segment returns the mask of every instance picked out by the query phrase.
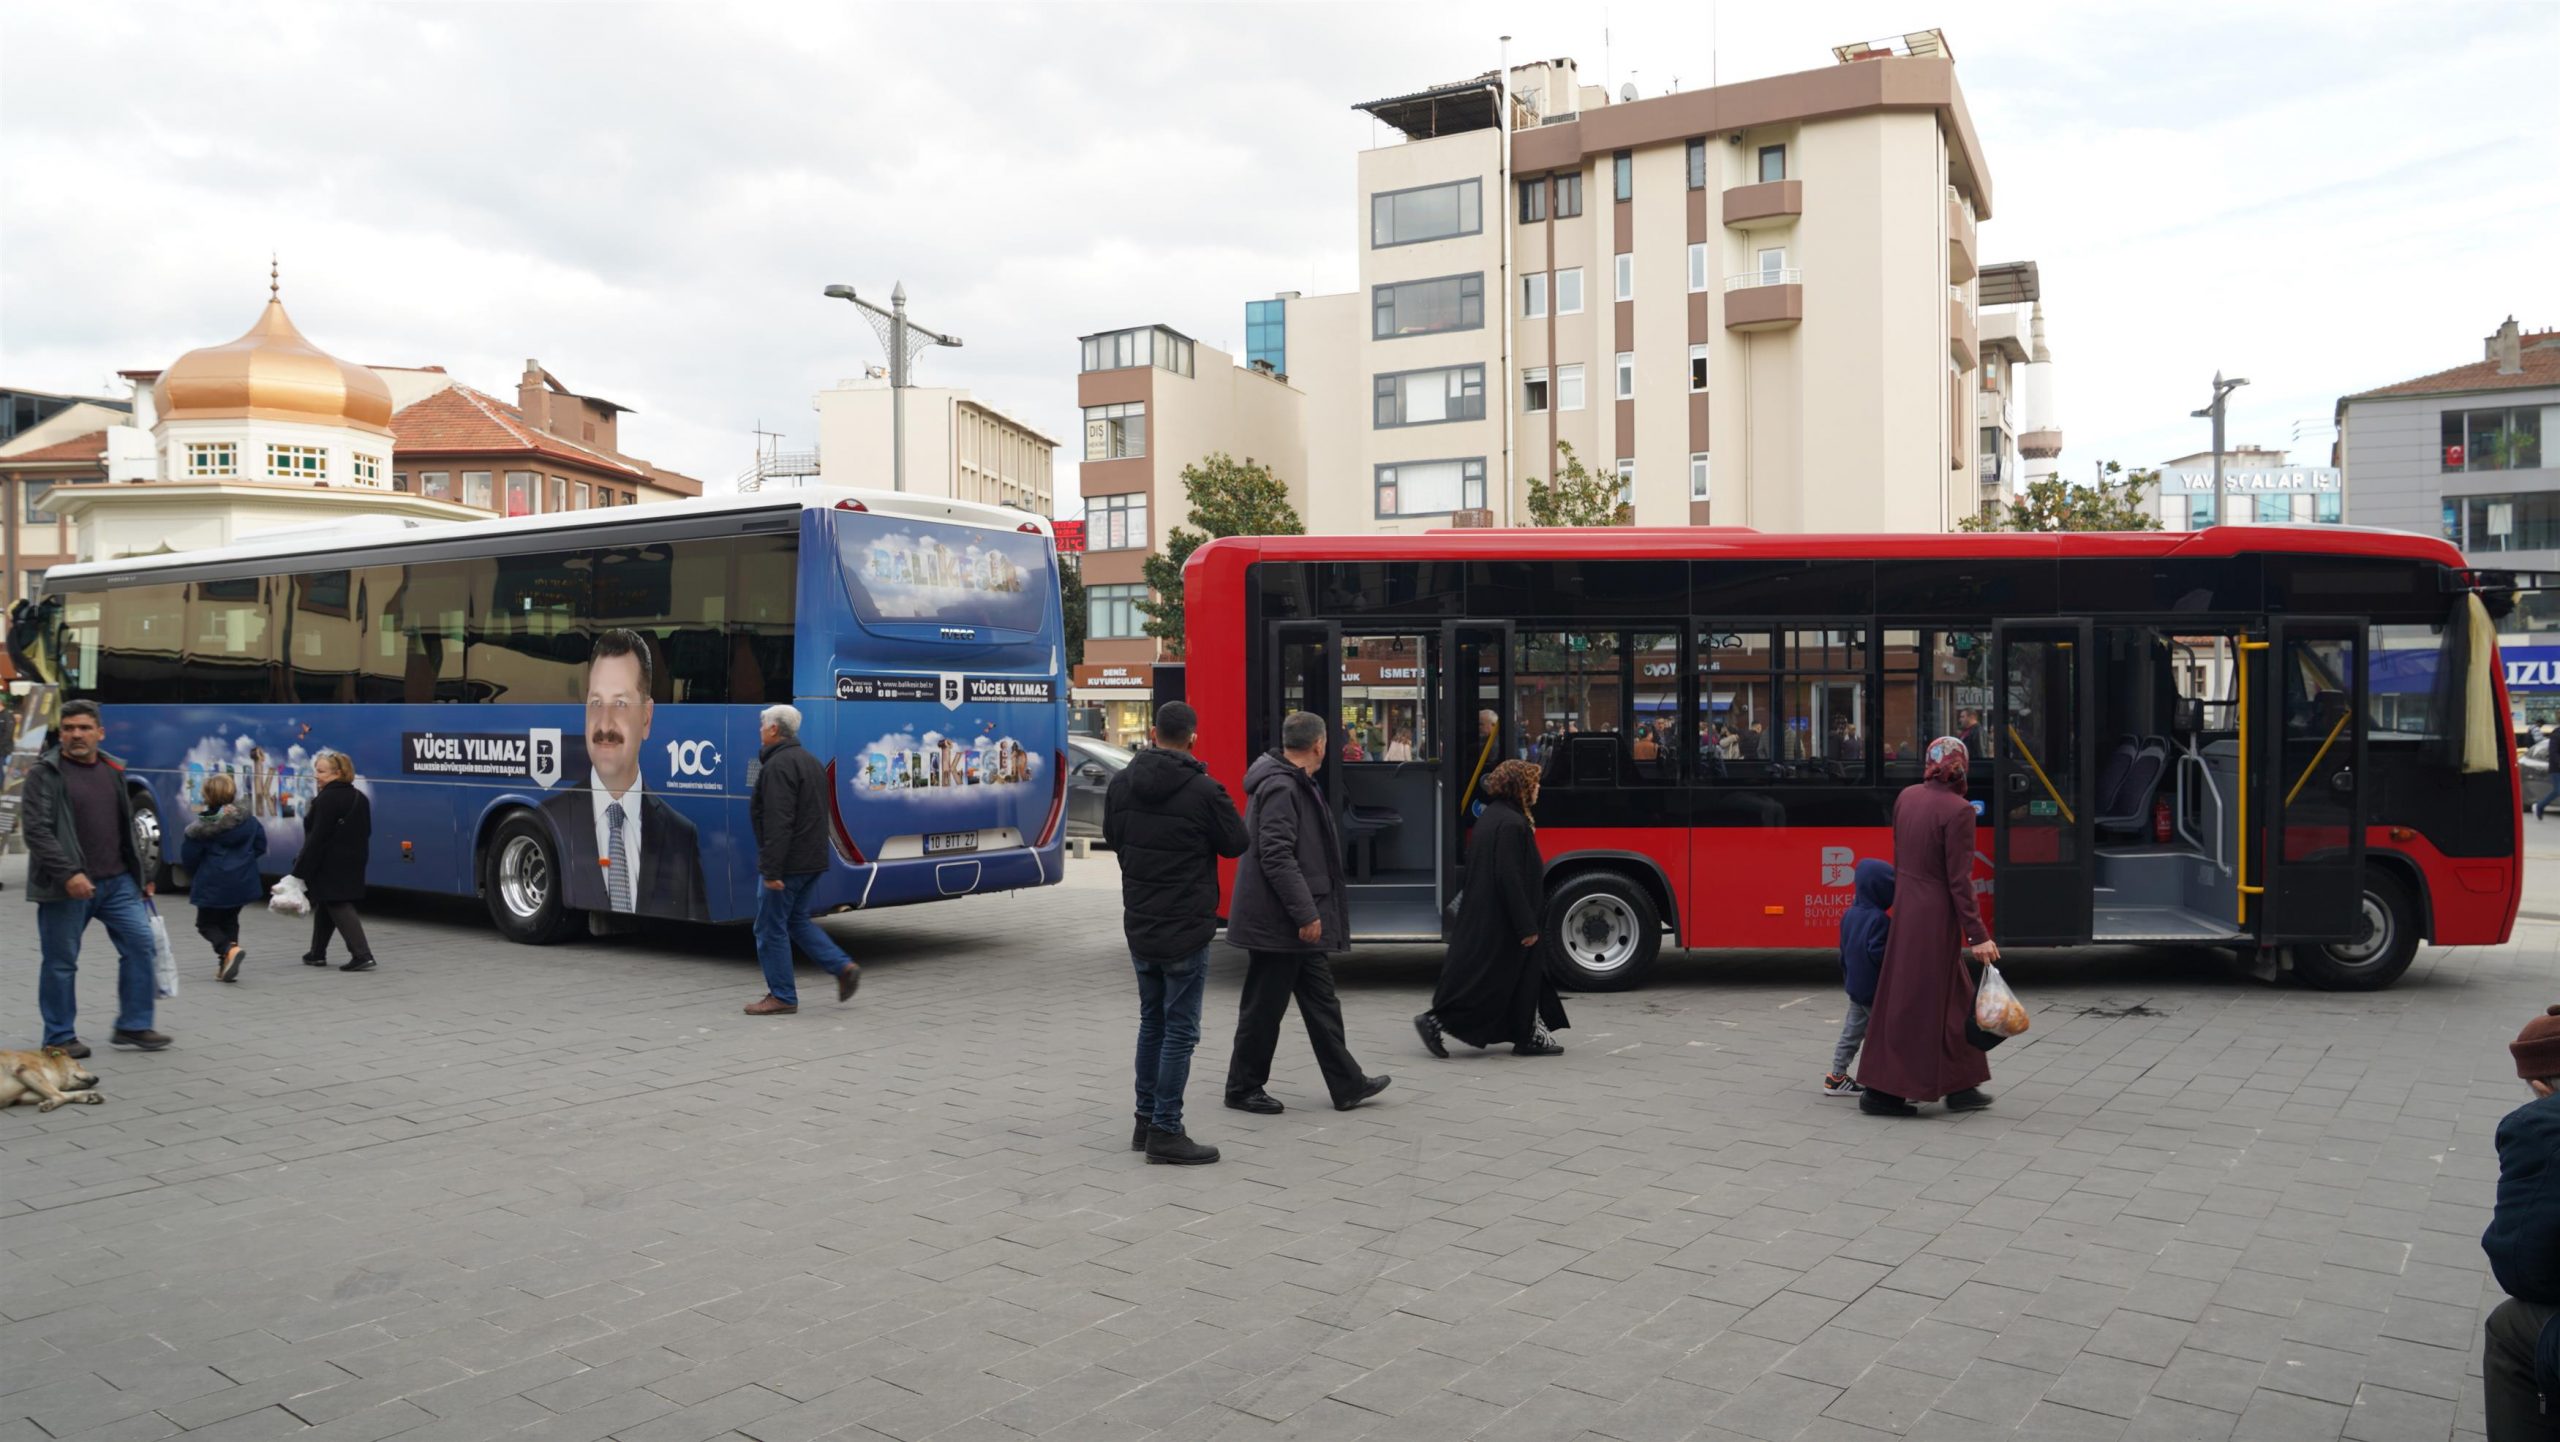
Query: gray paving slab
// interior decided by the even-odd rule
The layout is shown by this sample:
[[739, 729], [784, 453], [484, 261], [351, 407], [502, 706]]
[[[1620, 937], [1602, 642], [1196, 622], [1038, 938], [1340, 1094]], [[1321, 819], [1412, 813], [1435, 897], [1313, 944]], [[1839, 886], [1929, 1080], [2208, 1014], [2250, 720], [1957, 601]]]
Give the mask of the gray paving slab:
[[[738, 1013], [760, 988], [738, 933], [684, 928], [537, 950], [500, 944], [469, 906], [388, 896], [368, 904], [382, 969], [365, 977], [294, 967], [291, 923], [253, 911], [242, 983], [195, 975], [161, 1014], [170, 1052], [98, 1056], [108, 1105], [0, 1117], [0, 1442], [496, 1442], [971, 1442], [975, 1439], [1530, 1438], [2460, 1438], [2479, 1434], [2478, 1317], [2497, 1297], [2475, 1243], [2494, 1189], [2493, 1125], [2520, 1100], [2503, 1049], [2517, 1022], [2560, 992], [2560, 925], [2530, 916], [2507, 947], [2427, 952], [2393, 991], [2354, 997], [2251, 982], [2191, 953], [2122, 950], [2018, 955], [2008, 968], [2038, 1024], [1995, 1056], [1992, 1110], [1884, 1123], [1814, 1092], [1840, 1005], [1826, 957], [1716, 953], [1670, 958], [1642, 992], [1575, 997], [1563, 1058], [1424, 1057], [1404, 1020], [1428, 997], [1435, 953], [1364, 951], [1339, 965], [1354, 1049], [1397, 1082], [1374, 1106], [1332, 1113], [1299, 1038], [1283, 1038], [1270, 1119], [1216, 1105], [1241, 967], [1214, 962], [1191, 1121], [1228, 1159], [1211, 1169], [1151, 1168], [1126, 1149], [1132, 1004], [1107, 856], [1052, 890], [829, 920], [869, 971], [856, 1003], [763, 1022]], [[10, 928], [0, 959], [6, 1026], [32, 1025], [32, 928]]]

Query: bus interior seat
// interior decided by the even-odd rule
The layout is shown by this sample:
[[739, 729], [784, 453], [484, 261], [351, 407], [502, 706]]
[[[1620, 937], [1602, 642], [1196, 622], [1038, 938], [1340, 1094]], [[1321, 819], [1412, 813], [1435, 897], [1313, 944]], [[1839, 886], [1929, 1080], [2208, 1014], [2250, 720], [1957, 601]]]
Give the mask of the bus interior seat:
[[2128, 733], [2120, 736], [2100, 771], [2094, 793], [2095, 809], [2102, 818], [2119, 810], [2119, 799], [2140, 750], [2140, 738], [2134, 734]]
[[2153, 803], [2169, 765], [2169, 745], [2163, 737], [2153, 736], [2141, 740], [2112, 797], [2101, 808], [2095, 819], [2096, 828], [2103, 832], [2140, 834], [2150, 826]]

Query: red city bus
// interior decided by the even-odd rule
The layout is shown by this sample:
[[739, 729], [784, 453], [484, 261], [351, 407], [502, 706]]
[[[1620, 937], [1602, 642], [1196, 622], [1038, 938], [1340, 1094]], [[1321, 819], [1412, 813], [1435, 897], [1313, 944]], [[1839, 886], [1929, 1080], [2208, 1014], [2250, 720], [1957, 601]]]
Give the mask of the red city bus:
[[2219, 527], [2194, 533], [1768, 536], [1740, 528], [1453, 531], [1417, 537], [1231, 537], [1202, 546], [1186, 567], [1188, 697], [1201, 715], [1199, 756], [1232, 792], [1291, 710], [1327, 715], [1335, 732], [1321, 777], [1343, 833], [1354, 940], [1434, 942], [1460, 889], [1482, 773], [1503, 757], [1544, 766], [1538, 833], [1547, 868], [1546, 963], [1567, 986], [1606, 990], [1637, 984], [1662, 948], [1833, 948], [1857, 858], [1891, 856], [1890, 808], [1938, 734], [1969, 741], [1980, 833], [1975, 884], [2002, 943], [2237, 946], [2324, 989], [2379, 989], [2406, 970], [2419, 944], [2499, 944], [2509, 937], [2522, 893], [2518, 780], [2498, 667], [2472, 660], [2473, 616], [2511, 604], [2516, 577], [2472, 572], [2450, 544], [2414, 535], [2331, 528]]

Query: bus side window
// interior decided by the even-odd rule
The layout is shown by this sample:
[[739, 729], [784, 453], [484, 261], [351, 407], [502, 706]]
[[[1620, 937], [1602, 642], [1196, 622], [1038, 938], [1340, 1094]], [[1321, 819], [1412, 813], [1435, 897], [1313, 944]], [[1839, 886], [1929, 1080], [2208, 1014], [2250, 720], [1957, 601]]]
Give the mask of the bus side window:
[[798, 538], [794, 535], [757, 535], [726, 541], [733, 568], [727, 645], [728, 699], [739, 703], [786, 701], [793, 695], [793, 637], [796, 608], [794, 589], [798, 572]]
[[284, 640], [292, 698], [298, 702], [332, 704], [356, 701], [355, 675], [362, 653], [353, 574], [346, 569], [298, 575], [291, 579], [290, 603], [284, 610]]
[[185, 625], [186, 587], [174, 583], [113, 588], [102, 593], [103, 623], [98, 666], [91, 684], [95, 691], [113, 696], [117, 701], [165, 703], [182, 700], [181, 633]]
[[1881, 738], [1881, 763], [1886, 781], [1907, 783], [1921, 778], [1926, 746], [1936, 733], [1930, 731], [1928, 680], [1924, 661], [1930, 658], [1923, 633], [1911, 630], [1887, 630], [1880, 637], [1884, 686], [1876, 729]]
[[1779, 757], [1788, 776], [1798, 781], [1863, 783], [1871, 779], [1867, 764], [1867, 740], [1873, 717], [1866, 692], [1866, 631], [1850, 630], [1793, 630], [1785, 633], [1786, 649], [1781, 693], [1785, 730]]
[[583, 704], [589, 603], [588, 567], [571, 564], [578, 557], [568, 552], [530, 552], [468, 562], [470, 582], [469, 638], [464, 670], [474, 692], [493, 702]]
[[[1622, 729], [1621, 633], [1610, 631], [1524, 631], [1517, 634], [1513, 685], [1518, 757], [1541, 765], [1543, 786], [1610, 785], [1616, 781], [1615, 758]], [[1593, 752], [1576, 743], [1590, 737], [1605, 738], [1608, 746]]]
[[1694, 666], [1697, 672], [1700, 763], [1693, 774], [1703, 784], [1757, 784], [1766, 780], [1771, 770], [1775, 715], [1771, 673], [1774, 654], [1771, 632], [1763, 630], [1731, 630], [1713, 625], [1696, 633]]
[[1684, 756], [1691, 748], [1680, 722], [1680, 635], [1675, 632], [1640, 632], [1633, 635], [1630, 651], [1634, 702], [1619, 770], [1623, 785], [1654, 786], [1678, 784], [1684, 774]]
[[258, 704], [288, 699], [273, 607], [286, 601], [287, 578], [251, 577], [189, 584], [182, 696], [169, 698], [202, 703]]

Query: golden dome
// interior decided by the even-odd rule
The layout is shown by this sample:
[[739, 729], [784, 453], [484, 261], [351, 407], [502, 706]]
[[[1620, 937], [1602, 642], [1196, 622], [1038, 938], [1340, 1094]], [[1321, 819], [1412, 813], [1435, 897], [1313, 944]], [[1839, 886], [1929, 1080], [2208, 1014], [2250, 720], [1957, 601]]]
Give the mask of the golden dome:
[[368, 368], [327, 355], [299, 333], [273, 292], [255, 326], [233, 342], [189, 351], [161, 374], [155, 386], [158, 415], [169, 420], [261, 418], [350, 426], [386, 435], [394, 404], [387, 385]]

